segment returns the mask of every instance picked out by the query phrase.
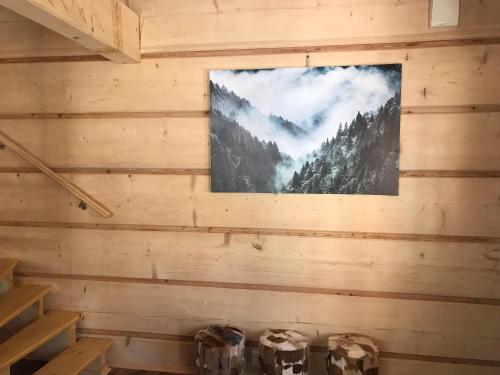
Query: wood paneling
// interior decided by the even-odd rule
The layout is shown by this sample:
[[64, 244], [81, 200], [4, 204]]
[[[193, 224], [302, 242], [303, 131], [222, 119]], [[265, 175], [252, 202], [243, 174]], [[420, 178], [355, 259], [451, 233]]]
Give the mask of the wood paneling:
[[[208, 110], [208, 69], [305, 66], [305, 54], [285, 54], [280, 55], [249, 56], [244, 58], [232, 57], [187, 59], [183, 58], [145, 60], [139, 65], [116, 66], [108, 62], [13, 64], [0, 64], [0, 74], [3, 78], [3, 87], [11, 95], [0, 103], [0, 112], [66, 112], [107, 111]], [[475, 46], [434, 49], [381, 51], [321, 53], [310, 54], [310, 65], [339, 65], [404, 62], [403, 72], [402, 101], [403, 106], [434, 105], [489, 104], [500, 102], [500, 91], [495, 81], [490, 78], [500, 75], [500, 65], [495, 63], [500, 57], [500, 46]]]
[[[209, 135], [207, 118], [168, 118], [166, 119], [117, 119], [43, 120], [0, 120], [0, 127], [34, 153], [55, 167], [102, 167], [106, 168], [121, 167], [158, 168], [209, 168]], [[28, 166], [7, 150], [0, 159], [0, 166]]]
[[[383, 349], [381, 371], [389, 375], [497, 374], [500, 364], [499, 305], [500, 181], [500, 91], [498, 81], [500, 74], [500, 2], [493, 0], [462, 0], [460, 24], [457, 28], [428, 29], [428, 2], [419, 0], [269, 0], [129, 0], [129, 5], [142, 15], [143, 63], [135, 66], [118, 66], [101, 60], [49, 31], [0, 9], [0, 76], [4, 95], [0, 101], [0, 127], [48, 162], [112, 208], [116, 215], [109, 221], [77, 208], [77, 201], [4, 149], [0, 156], [0, 253], [20, 258], [18, 274], [23, 281], [54, 284], [56, 292], [49, 302], [50, 307], [85, 311], [82, 334], [109, 332], [115, 343], [109, 357], [111, 366], [192, 374], [191, 336], [199, 327], [212, 322], [228, 322], [245, 328], [253, 339], [267, 327], [293, 327], [304, 331], [320, 346], [328, 333], [357, 332], [373, 336]], [[311, 66], [386, 63], [403, 63], [400, 195], [396, 197], [247, 194], [209, 194], [208, 70], [217, 69], [306, 66], [306, 55]], [[313, 361], [313, 373], [322, 373], [323, 359]]]
[[[0, 120], [0, 127], [28, 149], [54, 167], [146, 168], [165, 169], [209, 169], [209, 118], [123, 119]], [[461, 113], [453, 114], [402, 115], [401, 123], [401, 170], [429, 170], [484, 171], [493, 170], [500, 171], [500, 148], [496, 146], [500, 135], [500, 113]], [[0, 167], [24, 167], [28, 165], [7, 149], [0, 159]]]
[[111, 219], [102, 219], [98, 214], [91, 211], [82, 212], [78, 207], [78, 203], [41, 174], [2, 173], [0, 179], [4, 199], [0, 220], [59, 221], [133, 224], [166, 224], [180, 226], [264, 228], [347, 231], [364, 232], [441, 234], [498, 237], [500, 223], [498, 219], [500, 207], [497, 202], [500, 180], [493, 178], [438, 178], [400, 179], [400, 196], [322, 195], [295, 195], [210, 193], [208, 176], [126, 175], [74, 175], [70, 178], [91, 194], [98, 196], [115, 213]]
[[0, 0], [1, 5], [22, 15], [74, 41], [95, 53], [103, 56], [117, 63], [135, 63], [140, 62], [141, 56], [140, 50], [139, 19], [138, 15], [120, 1], [86, 2], [68, 5], [64, 2], [54, 2], [50, 0]]
[[194, 369], [192, 355], [192, 347], [190, 343], [162, 340], [155, 340], [136, 338], [129, 339], [125, 337], [107, 336], [105, 338], [112, 338], [113, 344], [106, 354], [107, 364], [112, 367], [131, 369], [138, 369], [154, 371], [164, 371], [169, 373], [188, 374], [194, 374]]
[[45, 278], [41, 279], [27, 277], [20, 279], [24, 282], [49, 283], [54, 287], [54, 291], [48, 298], [48, 306], [52, 309], [67, 309], [84, 312], [85, 316], [81, 327], [162, 333], [193, 336], [199, 327], [211, 323], [231, 323], [244, 329], [250, 339], [254, 340], [268, 327], [294, 328], [306, 333], [315, 345], [321, 345], [330, 333], [352, 331], [354, 326], [357, 332], [371, 336], [379, 343], [381, 350], [402, 353], [482, 359], [496, 358], [500, 347], [500, 338], [491, 330], [500, 323], [499, 307], [480, 305], [342, 296], [329, 296], [299, 293], [191, 287], [129, 283], [69, 280]]
[[428, 29], [428, 2], [417, 0], [394, 1], [390, 0], [354, 2], [347, 0], [289, 0], [271, 1], [219, 0], [185, 1], [181, 7], [177, 1], [168, 6], [161, 0], [144, 1], [134, 0], [129, 4], [144, 17], [143, 38], [143, 50], [148, 51], [184, 49], [216, 49], [271, 46], [287, 46], [301, 44], [324, 44], [328, 43], [347, 44], [363, 41], [372, 43], [378, 40], [396, 41], [400, 40], [413, 41], [435, 39], [444, 39], [483, 35], [499, 35], [498, 19], [492, 14], [500, 12], [499, 4], [493, 0], [482, 1], [470, 0], [462, 0], [461, 11], [462, 16], [459, 28], [445, 30]]
[[[141, 369], [145, 368], [154, 371], [165, 371], [170, 373], [193, 374], [195, 370], [192, 366], [193, 356], [192, 345], [188, 340], [178, 341], [114, 335], [99, 335], [82, 333], [86, 336], [111, 338], [114, 343], [108, 355], [109, 362], [114, 366]], [[497, 375], [498, 367], [473, 364], [456, 365], [452, 363], [432, 362], [415, 360], [405, 360], [387, 357], [384, 352], [380, 361], [380, 371], [387, 375], [418, 375], [422, 374], [447, 375], [452, 373], [458, 375]], [[311, 353], [311, 374], [321, 374], [324, 370], [324, 357], [321, 347]], [[249, 360], [246, 373], [255, 374], [259, 373], [254, 364]], [[250, 359], [253, 348], [249, 348], [246, 355]], [[121, 332], [118, 334], [130, 334], [130, 332]]]
[[[402, 1], [382, 0], [353, 3], [348, 0], [285, 0], [275, 1], [191, 0], [187, 1], [135, 0], [127, 3], [142, 16], [142, 51], [214, 50], [237, 48], [287, 47], [301, 45], [347, 45], [355, 43], [394, 42], [415, 42], [498, 36], [500, 31], [496, 15], [500, 9], [497, 0], [462, 0], [461, 5], [461, 15], [460, 24], [458, 28], [428, 29], [428, 2], [419, 0], [406, 0]], [[0, 57], [54, 56], [87, 55], [88, 51], [49, 30], [0, 8], [1, 31], [0, 36]]]
[[[20, 273], [31, 272], [76, 275], [87, 275], [147, 279], [199, 281], [297, 287], [327, 288], [381, 292], [416, 293], [449, 296], [462, 296], [490, 298], [500, 298], [499, 271], [500, 245], [484, 244], [369, 240], [251, 235], [227, 235], [220, 233], [175, 233], [37, 228], [32, 229], [0, 227], [0, 250], [4, 255], [23, 259], [17, 268]], [[281, 264], [279, 272], [276, 271], [276, 264]]]

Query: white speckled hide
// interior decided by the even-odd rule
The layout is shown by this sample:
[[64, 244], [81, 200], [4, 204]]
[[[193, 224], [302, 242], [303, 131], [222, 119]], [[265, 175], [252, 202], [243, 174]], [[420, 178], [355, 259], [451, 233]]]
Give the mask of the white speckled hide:
[[295, 331], [291, 330], [274, 329], [266, 331], [260, 338], [259, 343], [259, 360], [262, 373], [266, 375], [306, 375], [308, 372], [308, 362], [309, 350], [307, 337]]
[[239, 375], [243, 373], [245, 366], [244, 354], [245, 346], [245, 336], [243, 332], [235, 327], [224, 325], [211, 325], [197, 332], [195, 338], [196, 356], [195, 363], [198, 375]]
[[334, 335], [329, 337], [328, 341], [327, 364], [327, 375], [378, 375], [378, 362], [379, 352], [378, 347], [374, 344], [372, 340], [366, 337], [354, 334], [346, 334], [342, 335]]

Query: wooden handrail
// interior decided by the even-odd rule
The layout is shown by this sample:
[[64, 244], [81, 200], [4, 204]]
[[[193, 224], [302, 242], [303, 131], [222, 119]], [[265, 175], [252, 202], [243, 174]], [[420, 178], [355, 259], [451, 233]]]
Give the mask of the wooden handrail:
[[88, 205], [97, 211], [103, 217], [108, 218], [112, 216], [113, 212], [92, 196], [68, 179], [56, 173], [43, 161], [7, 135], [2, 131], [0, 129], [0, 142], [33, 165], [42, 172], [55, 181], [68, 191], [81, 200], [80, 208], [85, 209], [87, 205]]

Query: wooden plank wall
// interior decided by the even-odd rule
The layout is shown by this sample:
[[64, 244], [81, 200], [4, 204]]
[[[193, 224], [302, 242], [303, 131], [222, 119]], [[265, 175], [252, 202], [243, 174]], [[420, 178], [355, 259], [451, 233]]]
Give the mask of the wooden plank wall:
[[[289, 327], [305, 331], [319, 351], [329, 333], [354, 332], [370, 335], [381, 345], [383, 375], [498, 374], [500, 367], [500, 18], [499, 0], [462, 0], [459, 28], [428, 29], [428, 0], [130, 0], [128, 4], [142, 15], [143, 62], [138, 65], [117, 65], [106, 62], [40, 27], [4, 10], [0, 10], [0, 128], [114, 209], [114, 218], [106, 220], [90, 210], [82, 212], [74, 199], [7, 150], [0, 152], [0, 256], [17, 256], [21, 261], [17, 275], [25, 282], [51, 283], [56, 291], [49, 300], [50, 307], [85, 311], [80, 334], [110, 336], [116, 341], [110, 357], [111, 366], [185, 373], [192, 372], [190, 338], [198, 328], [208, 323], [227, 322], [244, 328], [252, 341], [267, 327]], [[403, 63], [400, 195], [396, 197], [247, 194], [210, 194], [209, 189], [208, 69], [304, 66], [308, 58], [310, 65]]]

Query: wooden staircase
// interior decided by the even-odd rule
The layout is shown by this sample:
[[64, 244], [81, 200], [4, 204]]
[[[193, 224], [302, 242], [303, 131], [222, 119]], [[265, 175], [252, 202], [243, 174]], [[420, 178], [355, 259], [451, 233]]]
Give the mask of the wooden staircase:
[[49, 294], [51, 290], [50, 286], [24, 284], [20, 285], [14, 285], [13, 272], [17, 262], [15, 259], [0, 259], [0, 333], [13, 332], [7, 337], [0, 336], [0, 375], [11, 375], [11, 366], [19, 360], [35, 354], [50, 361], [33, 375], [103, 375], [108, 374], [110, 370], [105, 364], [105, 353], [111, 345], [111, 340], [96, 338], [76, 338], [76, 324], [81, 317], [80, 313], [61, 311], [44, 312], [44, 297]]

